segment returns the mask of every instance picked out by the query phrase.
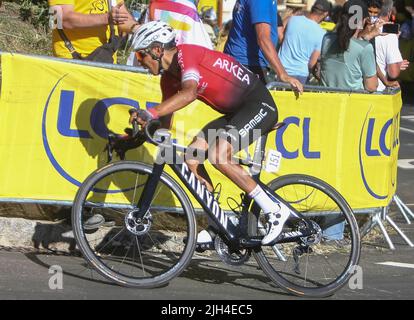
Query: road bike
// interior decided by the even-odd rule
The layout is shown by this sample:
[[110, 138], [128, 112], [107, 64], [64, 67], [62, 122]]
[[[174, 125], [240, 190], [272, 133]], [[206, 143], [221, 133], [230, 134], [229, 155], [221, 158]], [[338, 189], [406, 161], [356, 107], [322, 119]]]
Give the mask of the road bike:
[[[205, 213], [211, 219], [215, 234], [214, 247], [222, 261], [233, 266], [239, 266], [247, 262], [252, 254], [259, 266], [273, 283], [289, 293], [300, 296], [323, 297], [331, 295], [347, 283], [359, 262], [361, 245], [358, 226], [351, 208], [339, 192], [322, 180], [307, 175], [293, 174], [277, 178], [266, 185], [259, 180], [266, 156], [265, 147], [268, 135], [259, 138], [254, 144], [254, 156], [234, 157], [235, 161], [247, 167], [251, 175], [272, 199], [282, 207], [287, 207], [291, 214], [276, 244], [264, 246], [260, 243], [267, 231], [265, 216], [258, 205], [245, 194], [241, 194], [240, 202], [228, 197], [228, 204], [233, 210], [222, 210], [217, 194], [209, 192], [203, 183], [199, 181], [189, 169], [184, 160], [186, 154], [193, 151], [174, 142], [169, 131], [157, 128], [157, 122], [152, 121], [145, 128], [145, 141], [157, 146], [157, 155], [153, 164], [134, 161], [120, 161], [111, 163], [93, 172], [83, 183], [77, 192], [72, 211], [73, 230], [78, 246], [84, 257], [101, 275], [122, 286], [142, 288], [151, 288], [163, 286], [182, 273], [190, 263], [196, 249], [197, 227], [196, 212], [192, 201], [198, 202]], [[84, 225], [90, 214], [100, 214], [114, 222], [112, 226], [103, 225], [92, 230]], [[346, 242], [341, 245], [325, 236], [327, 229], [342, 225], [340, 235]], [[172, 169], [173, 175], [165, 172], [167, 165]]]

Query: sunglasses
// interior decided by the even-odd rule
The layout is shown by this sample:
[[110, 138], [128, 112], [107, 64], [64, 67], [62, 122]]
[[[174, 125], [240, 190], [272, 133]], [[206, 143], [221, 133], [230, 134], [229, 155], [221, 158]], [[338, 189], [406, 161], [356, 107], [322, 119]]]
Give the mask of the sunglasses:
[[139, 62], [142, 62], [146, 55], [147, 56], [149, 52], [149, 50], [147, 49], [143, 50], [140, 50], [135, 52], [136, 57]]

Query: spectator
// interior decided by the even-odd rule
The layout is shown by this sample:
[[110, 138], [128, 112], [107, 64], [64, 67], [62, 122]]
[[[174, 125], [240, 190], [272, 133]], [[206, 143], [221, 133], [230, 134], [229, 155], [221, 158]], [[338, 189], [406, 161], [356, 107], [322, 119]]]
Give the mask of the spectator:
[[253, 72], [257, 74], [265, 84], [268, 65], [274, 70], [281, 81], [289, 83], [294, 89], [303, 92], [303, 86], [298, 80], [288, 75], [280, 61], [276, 49], [278, 40], [277, 23], [277, 3], [273, 0], [263, 0], [259, 1], [247, 0], [237, 0], [233, 13], [233, 23], [224, 52], [232, 56], [241, 63]]
[[[202, 46], [213, 50], [213, 44], [198, 14], [196, 3], [199, 1], [191, 0], [151, 0], [149, 6], [146, 19], [144, 19], [144, 23], [151, 21], [162, 21], [168, 24], [176, 30], [177, 36], [176, 40], [178, 44], [192, 44]], [[127, 63], [129, 65], [139, 65], [134, 53], [131, 53]], [[133, 28], [134, 32], [140, 26], [137, 26]]]
[[340, 18], [342, 11], [343, 7], [339, 5], [335, 5], [331, 10], [329, 18], [330, 18], [329, 20], [336, 25], [338, 22]]
[[283, 13], [282, 17], [285, 28], [289, 21], [292, 16], [300, 16], [305, 14], [306, 12], [306, 4], [294, 2], [287, 1], [286, 4], [286, 8]]
[[307, 82], [309, 75], [309, 71], [313, 70], [319, 58], [323, 38], [325, 31], [319, 25], [329, 14], [332, 6], [328, 0], [317, 0], [311, 9], [310, 13], [303, 16], [295, 16], [291, 17], [286, 28], [285, 39], [279, 52], [280, 60], [289, 75], [298, 79], [303, 85]]
[[409, 40], [414, 37], [414, 14], [410, 12], [407, 8], [406, 4], [404, 0], [396, 0], [394, 4], [396, 12], [395, 11], [396, 18], [396, 22], [400, 24], [401, 26], [400, 30], [401, 32], [400, 38], [402, 39]]
[[[110, 63], [117, 63], [116, 52], [120, 44], [117, 27], [131, 22], [131, 16], [121, 1], [109, 1], [102, 0], [99, 4], [95, 1], [79, 0], [48, 0], [48, 4], [53, 14], [53, 19], [54, 27], [52, 36], [54, 56], [67, 59], [79, 59]], [[105, 219], [102, 215], [96, 214], [90, 217], [85, 223], [85, 227], [93, 229], [105, 223]]]
[[84, 59], [105, 62], [116, 62], [116, 51], [119, 46], [119, 38], [117, 38], [117, 28], [113, 25], [124, 24], [130, 17], [123, 4], [119, 3], [110, 10], [110, 6], [120, 1], [101, 1], [99, 6], [96, 1], [76, 0], [48, 0], [48, 4], [54, 14], [55, 22], [58, 27], [53, 29], [53, 50], [54, 56], [69, 59]]
[[[380, 22], [363, 29], [361, 28], [369, 19], [368, 9], [365, 3], [360, 0], [348, 0], [344, 5], [337, 24], [336, 32], [326, 34], [323, 40], [321, 56], [321, 79], [324, 86], [332, 87], [349, 90], [358, 90], [365, 89], [369, 91], [376, 91], [378, 84], [378, 79], [376, 75], [376, 66], [373, 46], [368, 42], [374, 37], [379, 34]], [[337, 217], [334, 215], [323, 219], [320, 224], [323, 230], [323, 237], [325, 241], [333, 241], [341, 246], [347, 244], [343, 234], [345, 226], [345, 222], [336, 223]], [[355, 13], [352, 6], [358, 6], [362, 9], [363, 21], [359, 26], [352, 21]]]
[[198, 14], [197, 7], [197, 1], [191, 0], [151, 0], [149, 8], [149, 21], [154, 21], [154, 20], [166, 22], [177, 31], [177, 44], [193, 44], [202, 46], [210, 49], [214, 48], [209, 37]]
[[413, 17], [414, 14], [414, 1], [412, 0], [404, 0], [405, 8]]
[[211, 7], [204, 7], [201, 9], [200, 16], [203, 22], [203, 24], [211, 40], [216, 47], [218, 39], [218, 36], [220, 31], [218, 25], [217, 16], [215, 11], [213, 7], [209, 6]]
[[[367, 6], [362, 0], [349, 0], [344, 6], [335, 32], [326, 34], [322, 42], [321, 60], [321, 81], [324, 86], [350, 90], [367, 90], [371, 92], [376, 91], [378, 84], [378, 79], [376, 73], [376, 66], [373, 46], [368, 42], [375, 36], [379, 34], [380, 22], [362, 29], [369, 17]], [[353, 5], [362, 7], [363, 20], [361, 25], [354, 24], [354, 11], [350, 9]]]
[[[377, 75], [380, 80], [379, 82], [378, 91], [382, 91], [387, 87], [399, 87], [399, 84], [396, 80], [399, 76], [401, 69], [406, 69], [408, 66], [408, 62], [403, 60], [401, 53], [399, 49], [398, 36], [397, 34], [387, 34], [375, 38], [376, 57], [377, 67]], [[384, 5], [378, 17], [387, 24], [390, 20], [390, 15], [391, 17], [393, 3], [389, 0]]]
[[379, 18], [379, 16], [381, 9], [383, 6], [383, 0], [364, 0], [365, 4], [366, 4], [368, 9], [368, 13], [370, 17], [371, 23], [375, 23]]

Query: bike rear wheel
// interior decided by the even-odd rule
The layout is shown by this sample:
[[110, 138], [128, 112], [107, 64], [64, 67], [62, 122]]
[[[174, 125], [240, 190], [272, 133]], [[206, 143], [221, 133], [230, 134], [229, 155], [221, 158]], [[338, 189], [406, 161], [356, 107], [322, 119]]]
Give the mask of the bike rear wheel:
[[[94, 172], [89, 176], [78, 190], [72, 210], [72, 222], [74, 234], [78, 246], [84, 257], [101, 275], [114, 282], [123, 286], [145, 288], [159, 287], [167, 283], [182, 272], [190, 262], [195, 249], [196, 239], [196, 221], [193, 207], [188, 197], [182, 188], [166, 173], [162, 173], [153, 197], [153, 201], [148, 212], [139, 217], [133, 214], [138, 212], [136, 205], [141, 197], [145, 184], [152, 173], [153, 167], [149, 165], [137, 162], [121, 161], [107, 166]], [[105, 224], [92, 227], [86, 223], [90, 217], [100, 214], [107, 220]]]
[[[271, 190], [305, 217], [311, 220], [315, 225], [320, 227], [320, 233], [315, 239], [292, 243], [277, 244], [273, 247], [262, 247], [253, 251], [253, 255], [260, 266], [270, 279], [283, 289], [298, 296], [323, 297], [331, 295], [345, 285], [352, 275], [359, 261], [360, 253], [360, 237], [358, 227], [352, 210], [342, 196], [333, 188], [323, 181], [313, 177], [302, 175], [287, 175], [272, 181], [268, 186]], [[259, 210], [249, 215], [249, 232], [251, 236], [259, 236], [266, 233], [264, 217]], [[291, 218], [284, 227], [283, 232], [298, 232], [298, 221], [294, 222]]]

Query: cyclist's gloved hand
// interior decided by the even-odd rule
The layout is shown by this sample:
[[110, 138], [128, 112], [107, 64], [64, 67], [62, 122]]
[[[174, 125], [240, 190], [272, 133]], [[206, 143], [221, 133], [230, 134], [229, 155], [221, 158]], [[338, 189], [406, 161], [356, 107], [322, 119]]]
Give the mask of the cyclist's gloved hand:
[[156, 111], [153, 109], [146, 110], [144, 109], [131, 109], [130, 112], [130, 123], [131, 123], [135, 120], [137, 120], [139, 124], [144, 125], [150, 121], [156, 119], [158, 119], [158, 115]]
[[138, 109], [134, 108], [133, 108], [129, 110], [130, 117], [129, 120], [129, 124], [131, 124], [135, 121], [137, 120], [138, 114]]

